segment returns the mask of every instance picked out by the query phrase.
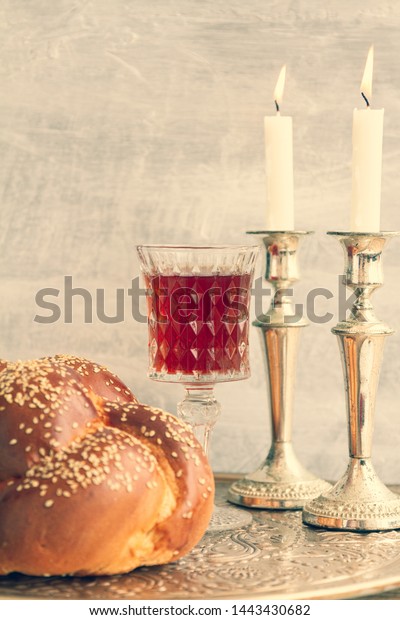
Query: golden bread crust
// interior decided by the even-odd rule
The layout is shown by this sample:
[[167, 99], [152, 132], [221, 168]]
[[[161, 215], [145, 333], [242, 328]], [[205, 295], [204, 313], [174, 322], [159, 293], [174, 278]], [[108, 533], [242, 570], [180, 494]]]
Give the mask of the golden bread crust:
[[139, 566], [169, 562], [185, 554], [199, 541], [207, 526], [213, 508], [214, 484], [211, 469], [201, 447], [188, 427], [174, 416], [159, 409], [140, 404], [126, 386], [106, 369], [81, 358], [58, 356], [27, 362], [9, 362], [0, 373], [0, 575], [16, 571], [32, 575], [93, 574], [111, 574], [127, 572]]

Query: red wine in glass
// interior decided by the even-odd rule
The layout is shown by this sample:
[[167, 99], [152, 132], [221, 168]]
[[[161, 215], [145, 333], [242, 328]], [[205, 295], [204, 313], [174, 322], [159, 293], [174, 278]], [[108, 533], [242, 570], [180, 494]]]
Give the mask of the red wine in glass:
[[170, 275], [146, 276], [147, 299], [149, 330], [150, 376], [168, 381], [168, 375], [192, 376], [200, 380], [227, 380], [242, 379], [249, 375], [248, 312], [252, 274], [232, 275], [227, 274], [215, 275], [210, 274]]

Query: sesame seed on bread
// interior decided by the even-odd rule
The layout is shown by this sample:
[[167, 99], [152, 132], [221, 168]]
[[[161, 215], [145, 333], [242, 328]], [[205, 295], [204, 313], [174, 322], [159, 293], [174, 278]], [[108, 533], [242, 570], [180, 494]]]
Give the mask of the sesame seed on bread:
[[173, 415], [139, 403], [127, 387], [106, 368], [75, 356], [58, 356], [25, 362], [8, 362], [0, 372], [0, 574], [19, 572], [32, 575], [93, 574], [111, 574], [127, 572], [139, 566], [164, 563], [181, 557], [195, 545], [204, 533], [212, 511], [214, 488], [213, 477], [205, 455], [190, 429]]

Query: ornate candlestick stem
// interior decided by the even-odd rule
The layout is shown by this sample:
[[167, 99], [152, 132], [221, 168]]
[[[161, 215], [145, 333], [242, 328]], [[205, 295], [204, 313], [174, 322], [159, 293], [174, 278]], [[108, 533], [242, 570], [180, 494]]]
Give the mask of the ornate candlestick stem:
[[308, 324], [302, 316], [298, 316], [292, 300], [291, 287], [299, 278], [297, 258], [297, 251], [300, 238], [310, 233], [295, 231], [262, 231], [248, 233], [257, 236], [263, 241], [266, 252], [266, 279], [274, 289], [271, 305], [267, 313], [257, 318], [253, 325], [259, 328], [266, 361], [269, 386], [272, 432], [272, 444], [266, 459], [259, 469], [231, 485], [228, 497], [230, 501], [237, 504], [251, 507], [275, 509], [301, 509], [305, 502], [317, 496], [330, 485], [324, 481], [318, 479], [301, 465], [294, 452], [292, 442], [292, 417], [294, 380], [298, 345], [301, 328]]
[[348, 319], [338, 323], [331, 331], [337, 335], [341, 354], [346, 392], [350, 459], [346, 473], [331, 490], [306, 505], [303, 514], [303, 521], [308, 524], [329, 528], [357, 531], [370, 531], [400, 528], [400, 498], [389, 490], [378, 478], [371, 463], [371, 455], [375, 402], [385, 338], [394, 331], [376, 317], [370, 299], [374, 290], [383, 284], [382, 253], [386, 241], [399, 233], [333, 233], [327, 233], [338, 236], [344, 250], [345, 266], [344, 284], [355, 293], [355, 300]]

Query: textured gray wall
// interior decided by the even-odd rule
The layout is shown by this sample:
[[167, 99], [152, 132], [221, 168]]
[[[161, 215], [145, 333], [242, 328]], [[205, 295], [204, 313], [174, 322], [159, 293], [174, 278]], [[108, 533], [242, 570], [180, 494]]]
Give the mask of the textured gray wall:
[[[63, 275], [72, 275], [74, 284], [92, 291], [105, 287], [108, 311], [112, 314], [116, 287], [127, 287], [138, 271], [134, 245], [141, 242], [239, 242], [245, 239], [243, 231], [264, 226], [265, 203], [263, 115], [274, 111], [271, 96], [280, 66], [286, 61], [288, 72], [284, 110], [294, 116], [295, 197], [297, 226], [318, 231], [303, 245], [301, 282], [296, 289], [299, 302], [312, 286], [336, 287], [337, 274], [342, 270], [342, 253], [336, 242], [324, 236], [324, 230], [347, 228], [350, 214], [352, 108], [360, 104], [358, 90], [368, 46], [375, 42], [374, 107], [385, 107], [382, 229], [400, 229], [400, 36], [400, 5], [390, 0], [343, 0], [326, 3], [315, 0], [186, 1], [104, 0], [0, 0], [0, 98], [1, 276], [0, 317], [3, 356], [11, 359], [33, 357], [55, 352], [75, 352], [108, 364], [146, 401], [174, 410], [181, 393], [180, 386], [156, 384], [146, 378], [146, 327], [129, 318], [116, 325], [84, 324], [78, 303], [72, 325], [60, 321], [51, 325], [35, 323], [35, 292], [44, 287], [63, 288]], [[295, 409], [295, 438], [299, 455], [306, 464], [322, 475], [334, 479], [345, 469], [346, 435], [342, 378], [337, 345], [329, 330], [330, 325], [312, 325], [305, 331], [300, 354]], [[217, 387], [224, 412], [214, 434], [213, 463], [216, 470], [248, 471], [260, 463], [269, 443], [266, 388], [257, 334], [252, 335], [252, 378], [247, 382]], [[378, 399], [374, 452], [376, 467], [387, 482], [400, 480], [398, 403], [400, 396], [400, 302], [398, 284], [400, 241], [395, 241], [386, 255], [386, 286], [375, 295], [378, 311], [398, 332], [387, 344]], [[318, 306], [336, 312], [333, 301]]]

